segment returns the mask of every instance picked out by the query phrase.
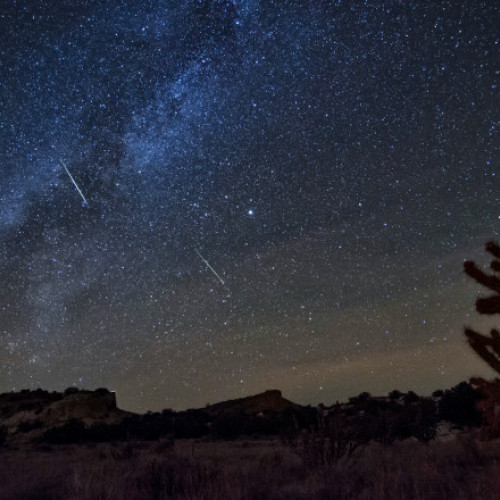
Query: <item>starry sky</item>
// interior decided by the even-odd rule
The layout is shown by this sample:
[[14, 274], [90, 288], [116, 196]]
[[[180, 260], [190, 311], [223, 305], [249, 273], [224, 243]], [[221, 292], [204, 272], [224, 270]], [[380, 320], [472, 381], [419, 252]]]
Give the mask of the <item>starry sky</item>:
[[365, 390], [380, 396], [395, 388], [427, 394], [475, 375], [494, 375], [465, 344], [464, 325], [485, 331], [493, 321], [474, 312], [474, 300], [485, 290], [464, 275], [462, 267], [465, 257], [487, 265], [484, 242], [498, 237], [500, 222], [499, 149], [500, 11], [495, 1], [269, 0], [134, 1], [130, 0], [4, 0], [0, 14], [0, 339], [0, 392], [40, 387], [58, 391], [70, 386], [116, 389], [119, 407], [134, 411], [189, 408], [276, 388], [298, 403], [331, 404]]

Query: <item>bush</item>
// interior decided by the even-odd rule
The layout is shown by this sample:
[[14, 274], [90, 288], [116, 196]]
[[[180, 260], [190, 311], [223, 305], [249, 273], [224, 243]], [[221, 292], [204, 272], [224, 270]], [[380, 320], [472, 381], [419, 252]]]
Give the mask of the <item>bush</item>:
[[398, 390], [394, 390], [389, 393], [389, 397], [391, 400], [395, 400], [400, 398], [404, 394], [400, 391]]
[[364, 403], [370, 399], [371, 398], [371, 394], [370, 393], [365, 391], [366, 392], [362, 392], [357, 396], [349, 398], [349, 403], [352, 404], [356, 405]]
[[41, 428], [43, 425], [42, 421], [40, 419], [36, 419], [36, 420], [22, 422], [18, 425], [17, 430], [19, 432], [25, 433], [37, 429]]
[[79, 392], [80, 392], [78, 388], [74, 387], [69, 387], [63, 391], [65, 396], [78, 393]]
[[420, 397], [413, 391], [409, 391], [404, 397], [404, 401], [406, 405], [407, 404], [417, 403], [420, 401]]
[[232, 415], [223, 415], [219, 417], [213, 422], [212, 426], [212, 430], [216, 438], [231, 440], [235, 439], [244, 433], [243, 425], [245, 417], [244, 415], [230, 414]]
[[480, 411], [477, 409], [476, 404], [482, 397], [481, 393], [466, 382], [462, 382], [449, 390], [445, 391], [441, 399], [439, 409], [440, 418], [451, 422], [459, 426], [477, 426], [481, 424], [482, 419]]
[[0, 446], [2, 446], [6, 443], [8, 434], [8, 430], [6, 426], [2, 425], [0, 425]]
[[194, 410], [189, 410], [177, 414], [173, 423], [173, 431], [175, 438], [183, 439], [184, 438], [199, 438], [207, 435], [209, 430], [208, 425], [208, 416], [201, 412]]
[[49, 429], [44, 433], [44, 439], [50, 443], [57, 444], [61, 444], [80, 443], [85, 441], [86, 432], [85, 424], [80, 420], [76, 419], [72, 419], [62, 426]]
[[110, 424], [98, 423], [93, 425], [85, 430], [85, 440], [93, 442], [103, 442], [122, 441], [126, 440], [128, 436], [126, 426], [122, 423], [114, 424]]
[[363, 411], [352, 414], [349, 419], [351, 431], [356, 440], [360, 442], [366, 442], [373, 440], [383, 443], [390, 443], [396, 440], [402, 440], [413, 437], [423, 441], [429, 441], [435, 437], [437, 420], [437, 414], [435, 404], [432, 400], [420, 399], [418, 404], [410, 404], [400, 405], [395, 399], [388, 402], [372, 400], [370, 405], [364, 407]]

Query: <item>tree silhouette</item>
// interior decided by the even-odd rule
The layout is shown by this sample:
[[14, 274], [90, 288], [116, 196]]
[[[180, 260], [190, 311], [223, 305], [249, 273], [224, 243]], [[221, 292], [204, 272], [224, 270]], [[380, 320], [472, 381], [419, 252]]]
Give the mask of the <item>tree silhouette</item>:
[[[494, 273], [500, 273], [500, 260], [495, 260], [500, 258], [500, 246], [492, 242], [486, 243], [486, 251], [490, 252], [496, 259], [491, 262], [490, 266], [494, 274], [488, 274], [479, 269], [473, 261], [466, 261], [464, 264], [464, 269], [467, 274], [479, 283], [496, 292], [489, 297], [481, 298], [476, 301], [476, 310], [481, 314], [493, 314], [500, 313], [500, 277]], [[493, 369], [500, 374], [500, 333], [497, 329], [492, 329], [489, 336], [478, 333], [469, 328], [465, 328], [465, 333], [469, 344], [476, 353]]]

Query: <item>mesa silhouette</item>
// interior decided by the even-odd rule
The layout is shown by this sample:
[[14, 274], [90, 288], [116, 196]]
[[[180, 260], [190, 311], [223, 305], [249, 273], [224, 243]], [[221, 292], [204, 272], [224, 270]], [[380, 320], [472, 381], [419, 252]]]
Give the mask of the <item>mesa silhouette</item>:
[[236, 439], [242, 437], [293, 436], [302, 431], [318, 430], [336, 425], [349, 441], [361, 443], [373, 440], [384, 442], [410, 438], [428, 441], [453, 429], [481, 425], [481, 415], [475, 404], [482, 399], [481, 393], [465, 381], [446, 391], [435, 391], [431, 397], [421, 397], [411, 391], [406, 394], [396, 390], [383, 397], [376, 397], [364, 392], [342, 404], [310, 406], [299, 405], [283, 397], [280, 390], [269, 390], [253, 396], [220, 402], [203, 408], [178, 411], [167, 409], [156, 413], [137, 414], [117, 408], [115, 394], [103, 388], [92, 391], [70, 388], [62, 393], [40, 390], [0, 394], [0, 421], [2, 442], [47, 442], [53, 444], [95, 442], [198, 438], [217, 439]]

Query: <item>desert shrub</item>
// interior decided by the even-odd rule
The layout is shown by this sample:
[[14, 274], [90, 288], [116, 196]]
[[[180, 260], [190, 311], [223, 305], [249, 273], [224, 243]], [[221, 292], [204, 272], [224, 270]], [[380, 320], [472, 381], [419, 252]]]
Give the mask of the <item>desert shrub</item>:
[[43, 408], [39, 401], [28, 401], [20, 404], [17, 409], [18, 412], [25, 411], [30, 412], [32, 411], [40, 413], [40, 412]]
[[118, 460], [122, 460], [126, 461], [132, 459], [135, 455], [137, 450], [135, 447], [135, 443], [131, 442], [127, 442], [121, 445], [116, 444], [111, 448], [109, 454], [113, 459]]
[[440, 418], [451, 422], [459, 426], [477, 426], [481, 424], [482, 417], [480, 412], [475, 405], [482, 397], [481, 393], [466, 382], [461, 382], [460, 384], [444, 392], [440, 402], [439, 409]]
[[330, 466], [338, 466], [341, 462], [345, 462], [349, 461], [353, 453], [362, 443], [356, 440], [349, 427], [345, 416], [341, 411], [339, 407], [336, 407], [333, 412], [325, 417], [322, 413], [317, 412], [317, 427], [309, 430], [304, 430], [284, 437], [284, 441], [303, 461], [305, 465], [313, 470], [319, 467]]
[[187, 411], [179, 413], [175, 416], [173, 423], [173, 433], [175, 437], [179, 439], [190, 438], [199, 438], [207, 435], [209, 431], [208, 423], [209, 419], [207, 415], [202, 412], [194, 410], [187, 410]]
[[417, 407], [414, 415], [409, 416], [414, 421], [410, 426], [411, 435], [422, 441], [427, 442], [436, 437], [436, 428], [438, 420], [438, 417], [434, 401], [422, 399]]
[[127, 439], [152, 440], [156, 440], [164, 436], [173, 434], [174, 430], [174, 417], [167, 413], [147, 413], [149, 414], [132, 416], [125, 419], [121, 424]]
[[360, 415], [350, 419], [350, 428], [351, 436], [359, 442], [366, 442], [373, 440], [385, 443], [389, 443], [397, 439], [395, 431], [397, 427], [397, 419], [398, 413], [392, 410], [381, 409], [376, 413], [371, 413]]
[[175, 416], [166, 412], [156, 413], [148, 415], [144, 418], [143, 430], [146, 434], [144, 439], [158, 439], [164, 436], [173, 434], [174, 426], [174, 422]]
[[135, 436], [144, 440], [156, 440], [167, 433], [170, 429], [164, 427], [164, 422], [160, 414], [149, 414], [144, 416], [138, 421], [139, 425], [135, 426], [134, 429]]
[[404, 394], [400, 391], [398, 390], [394, 390], [389, 393], [389, 397], [391, 400], [395, 400], [400, 398]]
[[33, 430], [41, 428], [43, 425], [42, 421], [39, 419], [35, 419], [37, 420], [25, 421], [20, 423], [17, 427], [17, 431], [20, 432], [24, 433], [29, 432]]
[[72, 419], [62, 426], [52, 428], [45, 431], [43, 436], [46, 441], [53, 444], [59, 444], [80, 443], [85, 441], [86, 435], [86, 431], [85, 424], [80, 420], [76, 419]]
[[349, 403], [355, 405], [363, 404], [365, 402], [371, 398], [371, 397], [370, 393], [366, 392], [362, 392], [357, 396], [349, 398]]
[[[150, 441], [159, 439], [165, 436], [172, 436], [174, 429], [174, 417], [168, 413], [163, 414], [157, 413], [149, 413], [145, 415], [135, 415], [127, 417], [120, 422], [111, 424], [101, 423], [97, 423], [89, 427], [81, 426], [70, 421], [64, 426], [51, 430], [47, 435], [47, 439], [52, 442], [110, 442], [132, 440], [145, 440]], [[75, 441], [77, 435], [79, 441]]]
[[68, 395], [75, 394], [79, 392], [80, 392], [78, 388], [74, 387], [67, 387], [69, 388], [65, 389], [63, 394], [66, 396]]
[[437, 417], [435, 406], [433, 402], [428, 400], [423, 400], [417, 405], [408, 404], [393, 413], [391, 420], [391, 440], [400, 440], [414, 437], [422, 441], [426, 442], [434, 438], [436, 433]]
[[[212, 424], [212, 432], [216, 438], [231, 440], [236, 438], [244, 433], [245, 427], [245, 422], [243, 421], [249, 418], [239, 414], [231, 414], [229, 415], [223, 415], [216, 418]], [[249, 428], [252, 426], [247, 426], [247, 430]]]
[[404, 400], [405, 404], [408, 404], [417, 403], [420, 401], [420, 397], [413, 391], [410, 391], [404, 395]]
[[253, 416], [246, 419], [243, 426], [243, 434], [249, 436], [253, 435], [268, 436], [278, 436], [283, 432], [285, 432], [289, 429], [293, 429], [293, 427], [286, 415], [281, 414], [279, 415]]
[[297, 432], [301, 429], [309, 429], [317, 426], [317, 410], [311, 407], [298, 409], [292, 408], [288, 408], [281, 412], [272, 412], [262, 415], [247, 415], [243, 413], [220, 415], [212, 422], [211, 432], [216, 438], [233, 440], [240, 436], [279, 436], [283, 434], [293, 434]]
[[434, 402], [430, 400], [421, 399], [418, 404], [409, 404], [401, 405], [393, 400], [388, 402], [380, 401], [368, 406], [366, 411], [351, 414], [349, 418], [349, 425], [353, 436], [359, 442], [366, 442], [373, 440], [383, 443], [388, 443], [413, 437], [423, 441], [429, 441], [435, 437], [437, 421], [437, 414]]
[[169, 498], [182, 491], [182, 483], [178, 468], [174, 464], [157, 461], [153, 461], [147, 464], [145, 473], [142, 479], [142, 481], [151, 494], [151, 498], [155, 499], [162, 498], [162, 494], [166, 495]]
[[[316, 429], [318, 425], [318, 413], [320, 412], [317, 407], [305, 406], [307, 407], [295, 408], [288, 408], [281, 412], [277, 417], [279, 421], [280, 429], [286, 432], [296, 432], [302, 429], [309, 429], [313, 428]], [[339, 404], [337, 401], [337, 407]]]
[[8, 434], [8, 430], [6, 426], [2, 425], [0, 425], [0, 446], [2, 446], [6, 443]]
[[127, 434], [125, 426], [122, 423], [114, 424], [97, 423], [88, 428], [86, 428], [84, 433], [85, 441], [98, 442], [104, 442], [121, 441], [127, 439]]

